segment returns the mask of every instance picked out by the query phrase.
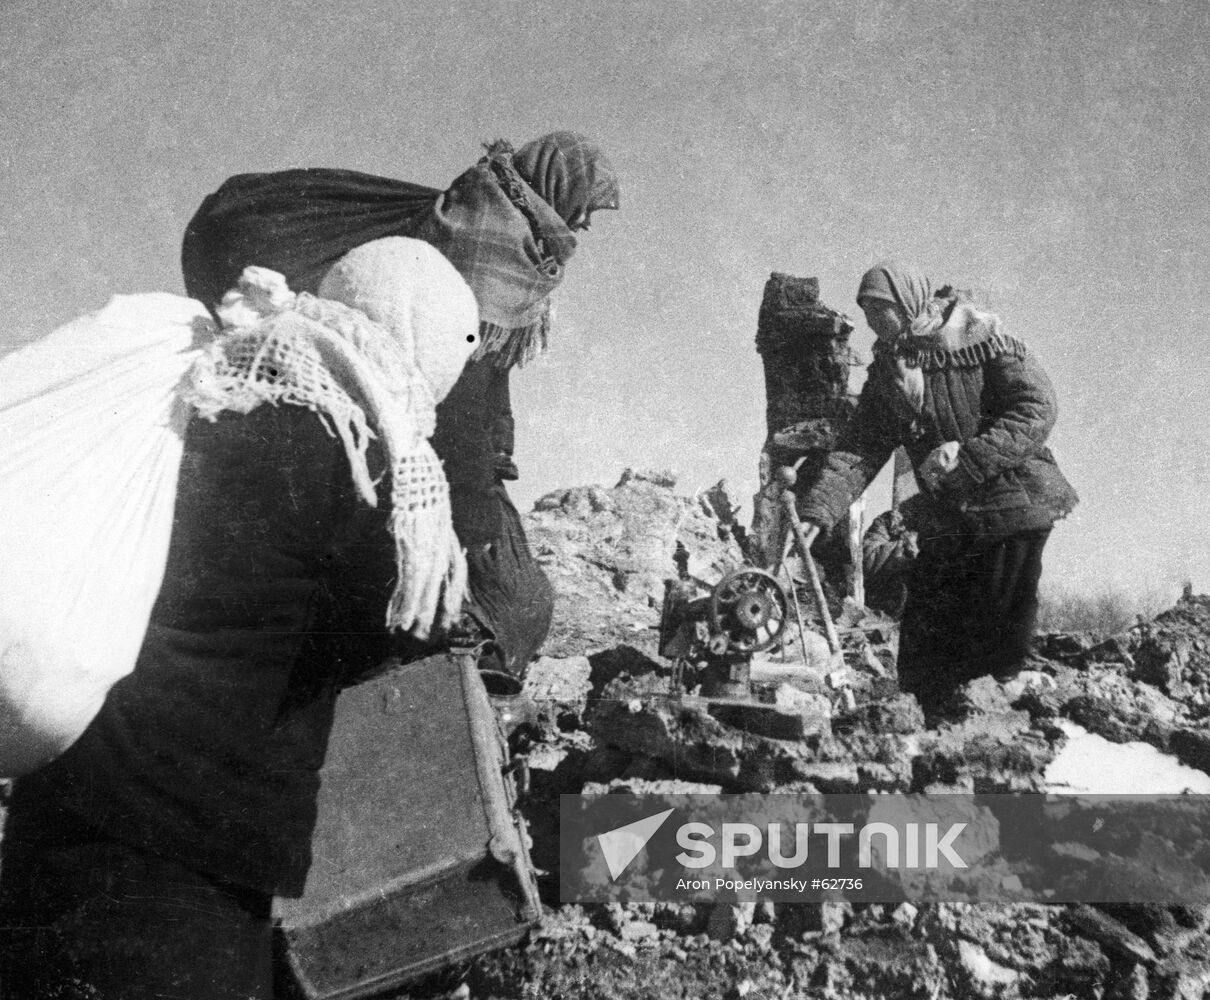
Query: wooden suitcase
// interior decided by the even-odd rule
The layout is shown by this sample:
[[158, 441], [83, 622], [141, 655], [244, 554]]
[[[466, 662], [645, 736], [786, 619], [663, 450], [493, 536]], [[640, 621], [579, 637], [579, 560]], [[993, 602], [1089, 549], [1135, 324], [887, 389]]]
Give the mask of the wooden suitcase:
[[374, 996], [461, 959], [518, 941], [541, 914], [536, 884], [506, 745], [472, 656], [450, 654], [403, 665], [341, 694], [321, 778], [312, 862], [302, 898], [278, 900], [275, 911], [288, 964], [301, 994], [310, 1000], [347, 1000]]

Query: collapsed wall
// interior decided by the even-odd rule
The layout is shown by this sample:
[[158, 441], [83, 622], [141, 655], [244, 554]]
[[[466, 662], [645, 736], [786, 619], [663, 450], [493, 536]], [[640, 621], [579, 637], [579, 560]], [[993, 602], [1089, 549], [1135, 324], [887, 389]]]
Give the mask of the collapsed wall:
[[552, 628], [543, 652], [554, 657], [591, 652], [623, 642], [655, 652], [665, 579], [676, 576], [678, 546], [688, 554], [688, 573], [711, 584], [744, 561], [734, 528], [734, 504], [722, 482], [705, 494], [691, 498], [675, 493], [676, 478], [670, 473], [626, 469], [613, 488], [593, 486], [554, 491], [539, 499], [525, 521], [532, 551], [555, 587], [556, 598]]
[[[543, 704], [545, 734], [530, 754], [535, 794], [528, 808], [538, 867], [557, 868], [557, 795], [585, 792], [809, 790], [828, 792], [1010, 792], [1044, 789], [1047, 769], [1069, 742], [1072, 721], [1119, 744], [1142, 740], [1210, 773], [1210, 599], [1190, 596], [1152, 621], [1115, 637], [1042, 636], [1028, 676], [1005, 686], [985, 677], [965, 686], [959, 714], [938, 729], [926, 729], [914, 700], [881, 686], [864, 704], [809, 741], [762, 741], [701, 716], [675, 717], [659, 705], [670, 670], [654, 653], [661, 581], [674, 573], [678, 542], [685, 550], [692, 573], [711, 583], [739, 560], [731, 526], [717, 515], [729, 505], [676, 495], [671, 477], [629, 471], [614, 488], [588, 487], [551, 493], [528, 518], [526, 527], [557, 588], [556, 631], [528, 686]], [[480, 960], [470, 978], [472, 996], [563, 995], [632, 1000], [653, 995], [865, 999], [874, 997], [1012, 998], [1065, 996], [1170, 1000], [1202, 997], [1210, 985], [1210, 910], [1151, 905], [923, 904], [559, 905], [555, 877], [542, 883], [552, 910], [526, 948]]]

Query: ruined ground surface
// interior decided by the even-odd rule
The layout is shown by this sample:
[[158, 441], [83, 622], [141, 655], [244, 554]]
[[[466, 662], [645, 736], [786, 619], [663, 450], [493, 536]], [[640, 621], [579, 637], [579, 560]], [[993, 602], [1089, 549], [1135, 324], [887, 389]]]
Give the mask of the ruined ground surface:
[[[886, 644], [862, 648], [869, 632], [847, 632], [857, 707], [837, 712], [822, 733], [799, 741], [761, 740], [704, 715], [675, 721], [660, 707], [669, 667], [656, 654], [663, 580], [673, 575], [678, 542], [689, 553], [689, 573], [711, 584], [742, 559], [727, 516], [731, 505], [720, 490], [696, 499], [677, 495], [671, 476], [628, 472], [616, 487], [561, 490], [541, 499], [527, 521], [532, 545], [557, 589], [556, 617], [545, 658], [533, 665], [527, 684], [541, 711], [542, 734], [529, 756], [534, 788], [526, 809], [548, 913], [524, 944], [459, 966], [412, 988], [399, 998], [644, 1000], [651, 998], [866, 1000], [1064, 997], [1116, 1000], [1190, 1000], [1210, 993], [1210, 910], [1145, 906], [1071, 906], [963, 904], [897, 904], [559, 906], [556, 878], [558, 794], [614, 789], [675, 791], [800, 789], [825, 792], [1029, 790], [1043, 788], [1045, 769], [1065, 745], [1067, 721], [1121, 745], [1137, 740], [1210, 774], [1210, 597], [1187, 596], [1157, 618], [1116, 636], [1054, 635], [1041, 637], [1031, 672], [1006, 687], [984, 678], [967, 686], [953, 720], [929, 730], [913, 698], [897, 695]], [[792, 684], [805, 711], [830, 711], [831, 697], [816, 677]], [[881, 627], [851, 607], [840, 616], [840, 625]]]
[[[542, 708], [543, 736], [531, 754], [533, 794], [528, 807], [536, 866], [556, 870], [557, 796], [564, 792], [630, 790], [1000, 791], [1041, 789], [1045, 769], [1069, 739], [1060, 724], [1067, 719], [1117, 744], [1140, 740], [1202, 771], [1210, 771], [1210, 598], [1189, 595], [1158, 617], [1119, 636], [1057, 635], [1041, 637], [1032, 669], [1007, 687], [985, 678], [966, 687], [953, 720], [927, 730], [914, 699], [897, 694], [884, 657], [850, 649], [858, 708], [833, 715], [831, 732], [798, 741], [766, 740], [733, 730], [705, 714], [687, 723], [661, 711], [658, 694], [667, 688], [667, 665], [656, 656], [659, 607], [678, 541], [690, 552], [690, 573], [710, 583], [739, 562], [739, 547], [717, 515], [728, 503], [678, 496], [668, 475], [627, 473], [615, 488], [566, 489], [542, 498], [528, 520], [531, 542], [560, 595], [547, 657], [534, 665], [527, 684]], [[558, 906], [555, 876], [540, 878], [550, 913], [525, 945], [477, 960], [411, 992], [418, 998], [439, 990], [473, 998], [929, 998], [1196, 998], [1210, 991], [1210, 911], [1150, 906], [1071, 906], [964, 904], [658, 905]], [[810, 680], [796, 682], [807, 703], [828, 705], [825, 689]], [[840, 623], [854, 625], [861, 613], [850, 607]]]

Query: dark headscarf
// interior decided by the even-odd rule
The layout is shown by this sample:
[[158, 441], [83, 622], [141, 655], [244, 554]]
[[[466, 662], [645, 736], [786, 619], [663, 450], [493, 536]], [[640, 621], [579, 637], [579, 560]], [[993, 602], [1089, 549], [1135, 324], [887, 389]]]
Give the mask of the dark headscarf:
[[578, 132], [558, 131], [527, 143], [514, 153], [513, 163], [517, 171], [527, 184], [567, 222], [593, 211], [619, 208], [620, 192], [616, 172], [600, 147]]

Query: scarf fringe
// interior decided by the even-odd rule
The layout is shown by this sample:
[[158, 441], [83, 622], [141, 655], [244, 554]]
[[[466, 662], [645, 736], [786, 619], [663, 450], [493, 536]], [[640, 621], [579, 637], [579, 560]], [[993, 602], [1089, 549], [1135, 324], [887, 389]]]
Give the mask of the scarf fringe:
[[370, 441], [377, 438], [362, 408], [339, 386], [329, 386], [322, 398], [287, 380], [268, 382], [260, 378], [261, 360], [274, 341], [267, 337], [249, 365], [232, 364], [226, 351], [235, 344], [234, 338], [220, 338], [200, 357], [191, 370], [182, 397], [202, 418], [213, 422], [223, 410], [246, 414], [263, 404], [278, 406], [283, 404], [303, 407], [318, 415], [330, 435], [340, 438], [350, 464], [350, 471], [360, 497], [372, 508], [378, 505], [374, 481], [369, 472], [367, 454]]
[[386, 612], [386, 626], [410, 632], [419, 639], [427, 639], [432, 631], [448, 629], [460, 611], [466, 590], [466, 567], [464, 554], [453, 528], [448, 486], [440, 461], [427, 439], [399, 458], [392, 475], [392, 508], [390, 528], [396, 543], [397, 582]]
[[485, 322], [480, 322], [480, 343], [472, 356], [472, 362], [489, 358], [497, 368], [504, 369], [523, 366], [545, 352], [548, 347], [550, 324], [549, 309], [545, 309], [539, 321], [522, 327], [508, 328]]
[[1027, 345], [1012, 335], [996, 332], [979, 342], [948, 350], [914, 351], [908, 349], [903, 352], [904, 360], [910, 365], [929, 370], [952, 368], [977, 367], [1003, 355], [1025, 358], [1028, 352]]
[[370, 507], [378, 507], [377, 487], [369, 471], [367, 454], [370, 440], [380, 440], [391, 471], [391, 510], [387, 524], [396, 545], [396, 582], [386, 608], [385, 625], [427, 639], [434, 630], [446, 630], [460, 612], [466, 588], [466, 561], [452, 526], [448, 487], [442, 465], [426, 436], [432, 432], [434, 403], [431, 388], [389, 339], [390, 335], [358, 311], [302, 295], [287, 308], [262, 307], [260, 314], [271, 324], [290, 311], [297, 316], [281, 331], [256, 324], [232, 329], [214, 341], [192, 367], [180, 395], [200, 417], [213, 421], [224, 410], [245, 414], [266, 403], [298, 405], [316, 413], [330, 434], [342, 441], [358, 494]]

